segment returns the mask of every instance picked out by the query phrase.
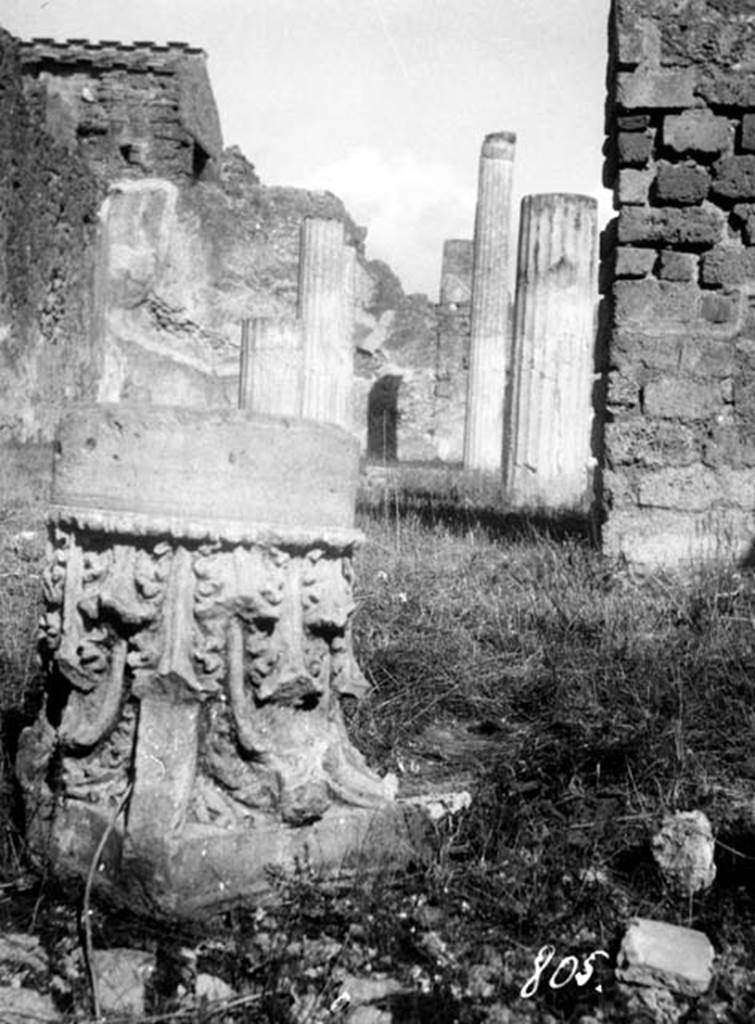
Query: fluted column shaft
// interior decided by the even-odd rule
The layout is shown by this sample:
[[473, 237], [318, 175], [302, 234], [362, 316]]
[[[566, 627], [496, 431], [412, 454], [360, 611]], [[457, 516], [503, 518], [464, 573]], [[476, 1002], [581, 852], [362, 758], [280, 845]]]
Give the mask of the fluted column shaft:
[[343, 226], [340, 221], [315, 218], [307, 218], [302, 225], [299, 276], [298, 310], [303, 332], [301, 415], [306, 418], [350, 426], [351, 366], [351, 339], [346, 327], [345, 302], [345, 265], [347, 260]]
[[246, 322], [242, 330], [241, 362], [239, 406], [255, 413], [282, 416], [298, 416], [301, 406], [302, 331], [300, 322], [293, 318], [275, 318], [259, 317]]
[[579, 506], [585, 499], [589, 488], [595, 317], [597, 298], [597, 201], [591, 197], [569, 194], [545, 194], [524, 197], [521, 210], [513, 347], [511, 420], [507, 434], [511, 442], [505, 457], [505, 478], [509, 500], [518, 505], [538, 505], [551, 508]]
[[508, 284], [511, 193], [516, 135], [502, 131], [485, 137], [480, 156], [472, 283], [471, 334], [464, 446], [464, 464], [466, 468], [497, 472], [501, 469], [503, 438], [503, 415], [508, 337]]

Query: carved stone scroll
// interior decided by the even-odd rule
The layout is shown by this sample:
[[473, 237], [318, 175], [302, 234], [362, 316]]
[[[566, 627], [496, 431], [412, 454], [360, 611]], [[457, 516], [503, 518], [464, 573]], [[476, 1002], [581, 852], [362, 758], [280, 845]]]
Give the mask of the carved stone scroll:
[[[263, 890], [268, 867], [289, 867], [304, 855], [330, 869], [356, 855], [377, 829], [397, 852], [406, 833], [405, 811], [395, 801], [396, 779], [375, 775], [346, 735], [340, 699], [361, 693], [366, 685], [352, 653], [350, 622], [354, 609], [352, 555], [361, 535], [352, 526], [358, 443], [333, 426], [227, 413], [202, 414], [173, 409], [102, 406], [76, 410], [60, 427], [40, 641], [49, 679], [47, 706], [38, 723], [23, 734], [18, 763], [30, 824], [32, 850], [50, 857], [54, 872], [85, 877], [97, 844], [126, 792], [130, 792], [98, 884], [161, 911], [188, 915]], [[177, 460], [178, 432], [195, 443]], [[281, 469], [277, 479], [268, 471], [274, 457]], [[291, 526], [293, 502], [303, 526]], [[245, 519], [245, 497], [253, 514]]]

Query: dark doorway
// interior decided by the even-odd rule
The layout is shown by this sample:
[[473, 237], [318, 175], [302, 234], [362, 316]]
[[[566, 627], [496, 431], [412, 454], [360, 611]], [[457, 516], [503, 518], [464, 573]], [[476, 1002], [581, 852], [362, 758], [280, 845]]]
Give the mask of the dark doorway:
[[398, 393], [402, 378], [396, 375], [386, 375], [378, 380], [372, 387], [369, 394], [367, 415], [368, 419], [367, 453], [369, 458], [382, 462], [397, 461], [397, 451]]

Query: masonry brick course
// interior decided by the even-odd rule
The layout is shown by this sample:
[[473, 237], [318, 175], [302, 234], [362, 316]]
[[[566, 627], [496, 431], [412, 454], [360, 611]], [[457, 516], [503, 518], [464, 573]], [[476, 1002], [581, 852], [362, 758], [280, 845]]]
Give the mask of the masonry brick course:
[[620, 132], [618, 138], [618, 155], [620, 164], [632, 166], [643, 166], [647, 164], [653, 149], [653, 139], [651, 134], [645, 132], [641, 133], [635, 132]]
[[670, 246], [708, 247], [714, 245], [723, 238], [725, 222], [722, 212], [712, 208], [692, 207], [688, 208], [624, 206], [620, 211], [618, 225], [618, 239], [620, 243], [649, 244], [663, 244]]
[[659, 203], [673, 205], [698, 205], [708, 196], [711, 181], [709, 173], [703, 168], [693, 164], [674, 165], [663, 163], [659, 166], [656, 178], [656, 194]]
[[[702, 558], [736, 558], [749, 552], [755, 538], [755, 0], [691, 0], [682, 18], [677, 0], [614, 0], [612, 18], [605, 181], [614, 187], [618, 218], [604, 258], [613, 271], [611, 335], [607, 345], [605, 452], [603, 546], [634, 561], [672, 566]], [[642, 166], [622, 164], [621, 136], [651, 137], [651, 150]]]
[[698, 154], [718, 154], [727, 150], [733, 140], [733, 129], [727, 118], [715, 116], [709, 109], [694, 109], [685, 111], [679, 115], [670, 115], [663, 118], [663, 144], [673, 151], [681, 155], [693, 153]]

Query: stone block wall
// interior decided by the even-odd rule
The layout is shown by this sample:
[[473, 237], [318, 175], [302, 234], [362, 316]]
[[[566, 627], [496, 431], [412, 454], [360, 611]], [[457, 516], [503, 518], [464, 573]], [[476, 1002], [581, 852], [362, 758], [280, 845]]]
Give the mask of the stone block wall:
[[605, 548], [641, 564], [674, 565], [702, 558], [747, 556], [755, 533], [755, 69], [755, 1], [746, 0], [615, 0], [610, 23], [605, 184], [613, 188], [618, 215], [607, 257], [612, 324], [607, 349], [604, 455]]
[[222, 146], [220, 123], [206, 68], [205, 52], [184, 43], [155, 44], [36, 39], [21, 43], [20, 51], [27, 94], [38, 95], [44, 110], [46, 130], [59, 143], [69, 149], [79, 149], [94, 171], [106, 178], [149, 175], [174, 179], [207, 177], [221, 156]]

